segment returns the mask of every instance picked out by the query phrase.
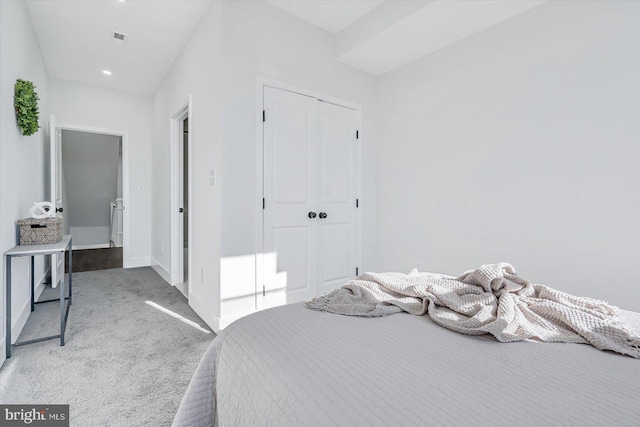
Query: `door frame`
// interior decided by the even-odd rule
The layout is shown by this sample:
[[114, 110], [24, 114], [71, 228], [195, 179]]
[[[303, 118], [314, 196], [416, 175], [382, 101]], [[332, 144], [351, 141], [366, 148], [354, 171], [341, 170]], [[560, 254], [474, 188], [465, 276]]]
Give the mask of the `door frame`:
[[118, 130], [89, 126], [61, 123], [55, 125], [56, 131], [63, 130], [74, 131], [115, 136], [120, 137], [122, 142], [122, 189], [123, 203], [124, 207], [123, 212], [123, 268], [129, 268], [137, 266], [130, 258], [130, 213], [129, 170], [129, 150], [128, 131]]
[[[189, 282], [192, 278], [192, 189], [192, 149], [193, 145], [192, 140], [192, 95], [188, 96], [175, 111], [170, 120], [171, 136], [170, 158], [171, 166], [171, 213], [170, 217], [171, 225], [171, 239], [170, 250], [171, 264], [170, 285], [175, 286], [183, 283], [184, 271], [186, 268], [189, 280], [185, 289], [178, 288], [188, 299], [190, 292]], [[189, 242], [187, 267], [183, 265], [183, 243], [180, 239], [180, 230], [184, 225], [178, 210], [180, 206], [179, 197], [182, 191], [180, 187], [182, 180], [180, 173], [180, 149], [184, 140], [183, 129], [184, 118], [189, 118], [187, 131], [189, 136], [188, 167], [188, 204], [187, 208], [188, 222], [188, 228], [187, 237]]]
[[261, 279], [264, 263], [264, 224], [263, 220], [264, 170], [264, 129], [263, 125], [264, 89], [266, 87], [292, 92], [356, 111], [357, 117], [357, 127], [359, 131], [359, 137], [357, 141], [356, 196], [360, 201], [360, 206], [357, 210], [356, 239], [356, 266], [362, 266], [362, 196], [363, 192], [362, 185], [362, 150], [364, 139], [362, 128], [362, 108], [360, 104], [290, 84], [260, 75], [256, 75], [256, 123], [256, 202], [255, 208], [256, 216], [256, 245], [255, 268], [255, 309], [259, 311], [262, 307], [260, 303], [262, 301], [259, 295], [262, 291]]

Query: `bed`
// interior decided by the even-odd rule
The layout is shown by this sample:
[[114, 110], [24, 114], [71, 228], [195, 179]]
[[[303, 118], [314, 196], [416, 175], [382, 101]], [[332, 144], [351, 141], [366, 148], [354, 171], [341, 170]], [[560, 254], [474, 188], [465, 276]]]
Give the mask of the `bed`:
[[[344, 316], [310, 310], [300, 303], [262, 311], [238, 320], [221, 332], [208, 349], [195, 373], [174, 420], [173, 426], [285, 425], [381, 425], [494, 426], [589, 425], [628, 426], [640, 424], [640, 360], [581, 344], [547, 343], [532, 341], [500, 343], [490, 335], [468, 336], [438, 326], [428, 317], [400, 313], [384, 317], [366, 318]], [[632, 329], [640, 334], [640, 314], [622, 310], [621, 315]]]

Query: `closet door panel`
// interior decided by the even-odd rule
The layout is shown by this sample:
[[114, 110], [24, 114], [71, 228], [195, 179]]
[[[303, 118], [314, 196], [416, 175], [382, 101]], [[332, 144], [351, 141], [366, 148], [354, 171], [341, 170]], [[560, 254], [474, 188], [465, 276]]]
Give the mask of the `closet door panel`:
[[286, 205], [285, 209], [295, 205], [305, 206], [309, 204], [313, 196], [310, 190], [310, 180], [314, 179], [309, 174], [312, 160], [311, 155], [313, 135], [308, 134], [312, 126], [310, 122], [313, 118], [309, 116], [309, 107], [305, 101], [300, 105], [282, 102], [275, 102], [270, 112], [270, 120], [272, 120], [272, 164], [271, 173], [273, 180], [273, 203], [280, 207]]
[[313, 231], [306, 226], [282, 226], [282, 227], [272, 227], [272, 239], [273, 245], [277, 250], [277, 266], [280, 277], [278, 281], [281, 285], [286, 284], [286, 289], [288, 293], [304, 291], [308, 288], [310, 279], [309, 274], [309, 260], [310, 241], [314, 240], [312, 235]]
[[322, 272], [324, 283], [328, 284], [331, 283], [335, 284], [334, 288], [341, 286], [345, 282], [352, 278], [354, 272], [351, 269], [351, 264], [347, 254], [351, 251], [350, 230], [350, 223], [331, 223], [329, 224], [320, 224], [320, 246], [319, 250], [321, 263], [320, 271]]
[[322, 293], [341, 286], [355, 275], [357, 247], [357, 212], [356, 208], [357, 178], [357, 144], [356, 133], [357, 119], [356, 112], [350, 109], [319, 101], [318, 106], [318, 119], [319, 211], [323, 213], [323, 218], [319, 218], [318, 236], [320, 257], [318, 275], [318, 293]]
[[352, 193], [351, 182], [351, 155], [350, 150], [354, 144], [355, 136], [350, 134], [355, 131], [349, 117], [342, 114], [338, 115], [334, 114], [326, 108], [322, 108], [320, 120], [321, 132], [320, 160], [322, 164], [320, 169], [321, 175], [320, 179], [321, 187], [321, 203], [326, 204], [349, 204]]
[[309, 217], [309, 213], [315, 210], [317, 202], [317, 100], [287, 91], [265, 88], [264, 99], [266, 118], [264, 125], [264, 186], [265, 208], [263, 212], [264, 230], [264, 265], [262, 269], [262, 283], [258, 283], [258, 292], [264, 294], [258, 306], [262, 308], [288, 303], [307, 300], [316, 295], [317, 283], [317, 226], [315, 221]]

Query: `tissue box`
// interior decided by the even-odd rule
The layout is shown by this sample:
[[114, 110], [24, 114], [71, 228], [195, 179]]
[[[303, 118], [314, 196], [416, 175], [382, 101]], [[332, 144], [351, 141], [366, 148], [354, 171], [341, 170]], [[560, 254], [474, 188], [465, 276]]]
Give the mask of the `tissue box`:
[[49, 244], [56, 243], [62, 240], [63, 234], [63, 217], [53, 217], [43, 219], [29, 218], [18, 220], [20, 240], [19, 245], [30, 245]]

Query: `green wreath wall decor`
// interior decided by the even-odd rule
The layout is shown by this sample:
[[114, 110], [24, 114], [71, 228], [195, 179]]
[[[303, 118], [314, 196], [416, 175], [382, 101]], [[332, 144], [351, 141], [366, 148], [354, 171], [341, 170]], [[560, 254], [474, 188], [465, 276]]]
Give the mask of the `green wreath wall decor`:
[[16, 113], [17, 122], [22, 134], [26, 136], [32, 135], [38, 131], [39, 127], [38, 121], [39, 117], [38, 100], [40, 99], [35, 91], [35, 85], [30, 81], [19, 79], [15, 83], [14, 105]]

